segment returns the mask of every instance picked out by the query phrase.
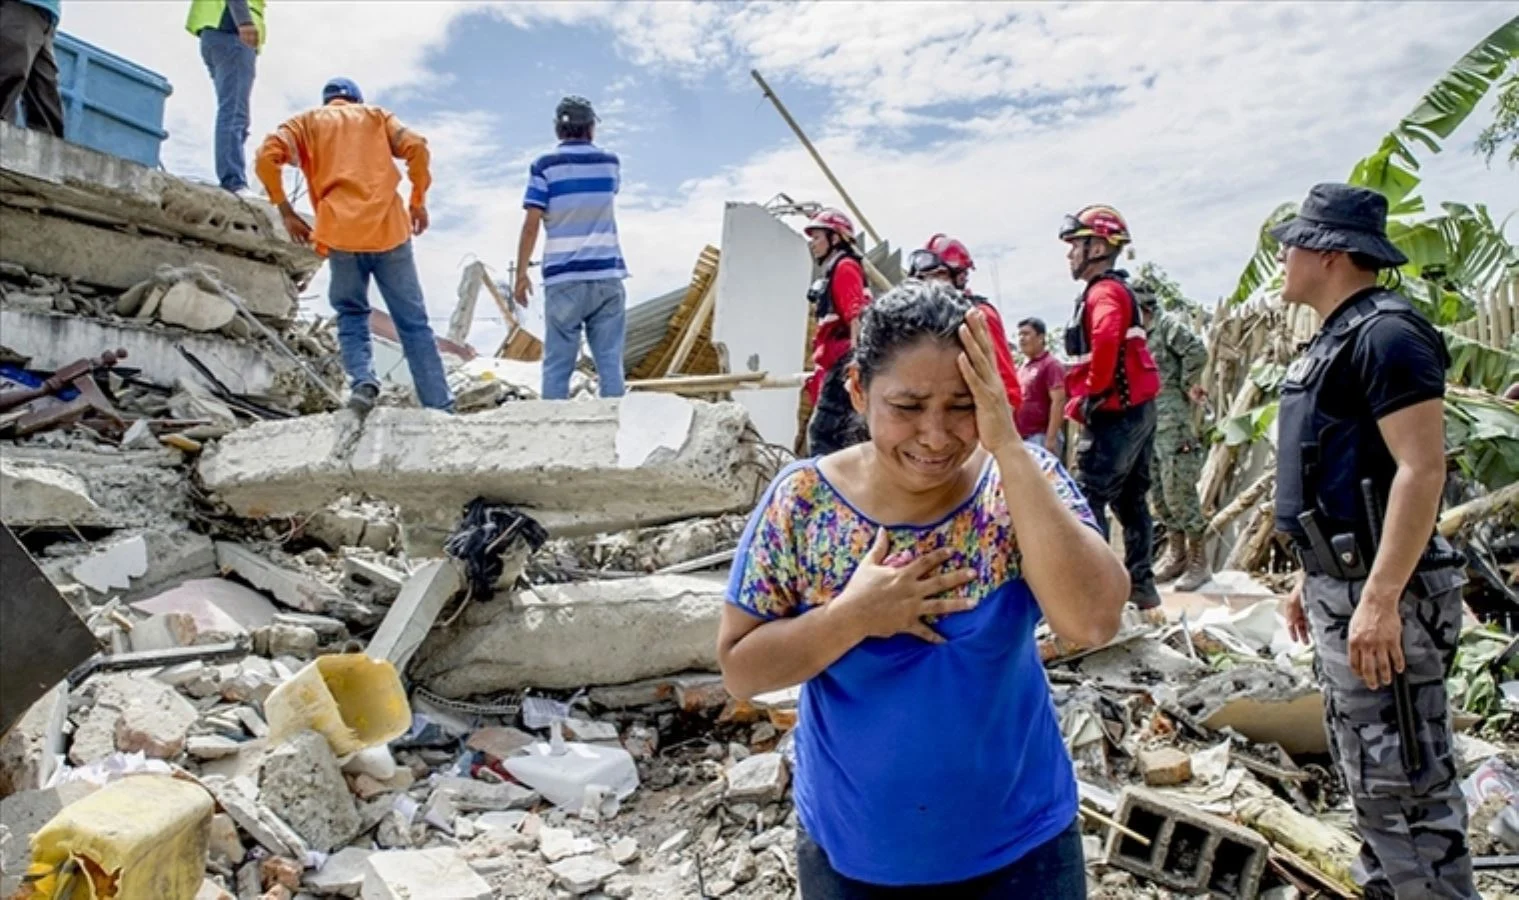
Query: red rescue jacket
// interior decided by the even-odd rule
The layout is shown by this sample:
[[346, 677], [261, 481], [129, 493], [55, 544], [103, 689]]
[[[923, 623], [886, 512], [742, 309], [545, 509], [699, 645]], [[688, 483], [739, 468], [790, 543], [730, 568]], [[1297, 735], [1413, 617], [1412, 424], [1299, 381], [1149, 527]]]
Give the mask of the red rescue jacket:
[[997, 367], [1004, 384], [1009, 403], [1015, 412], [1021, 407], [1022, 399], [1021, 388], [1017, 373], [1017, 368], [1007, 338], [1004, 325], [997, 308], [986, 298], [967, 292], [967, 296], [986, 316], [989, 335], [993, 343]]
[[804, 387], [815, 405], [826, 374], [845, 357], [852, 347], [852, 325], [870, 301], [870, 296], [865, 287], [864, 269], [854, 256], [839, 252], [825, 266], [824, 275], [815, 282], [808, 294], [809, 301], [815, 305], [817, 320], [812, 361], [814, 368]]
[[1069, 399], [1066, 410], [1067, 417], [1083, 423], [1086, 398], [1096, 398], [1096, 408], [1105, 411], [1119, 411], [1151, 401], [1159, 394], [1160, 382], [1157, 366], [1149, 351], [1137, 301], [1126, 283], [1126, 272], [1114, 270], [1098, 276], [1084, 290], [1065, 336], [1068, 365], [1066, 383]]

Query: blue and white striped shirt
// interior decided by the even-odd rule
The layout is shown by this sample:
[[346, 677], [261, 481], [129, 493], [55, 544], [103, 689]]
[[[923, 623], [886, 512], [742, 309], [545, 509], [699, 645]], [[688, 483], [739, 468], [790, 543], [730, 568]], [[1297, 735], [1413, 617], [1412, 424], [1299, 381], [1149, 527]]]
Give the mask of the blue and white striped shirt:
[[620, 162], [615, 154], [601, 150], [589, 141], [563, 141], [554, 152], [540, 157], [532, 164], [523, 207], [543, 209], [547, 238], [542, 261], [544, 285], [551, 284], [628, 277], [621, 253], [614, 214], [614, 198], [620, 187]]

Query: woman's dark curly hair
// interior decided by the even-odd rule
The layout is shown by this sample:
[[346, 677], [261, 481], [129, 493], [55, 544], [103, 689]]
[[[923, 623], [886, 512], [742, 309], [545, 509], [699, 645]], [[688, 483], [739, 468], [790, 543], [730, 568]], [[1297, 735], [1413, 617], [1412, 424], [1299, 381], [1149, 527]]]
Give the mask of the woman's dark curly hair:
[[874, 376], [886, 368], [898, 352], [924, 339], [930, 339], [959, 348], [958, 330], [971, 308], [970, 302], [958, 291], [943, 282], [909, 279], [867, 306], [861, 317], [860, 331], [853, 352], [862, 388], [868, 386]]

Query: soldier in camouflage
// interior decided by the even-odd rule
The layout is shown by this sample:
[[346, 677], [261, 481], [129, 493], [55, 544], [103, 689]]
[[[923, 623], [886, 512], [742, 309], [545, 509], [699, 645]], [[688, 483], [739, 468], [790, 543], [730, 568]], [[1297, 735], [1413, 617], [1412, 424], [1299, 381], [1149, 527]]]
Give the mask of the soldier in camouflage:
[[1315, 670], [1323, 690], [1330, 749], [1349, 792], [1362, 847], [1352, 873], [1370, 900], [1477, 900], [1467, 836], [1467, 807], [1459, 784], [1446, 681], [1453, 664], [1463, 615], [1464, 561], [1435, 530], [1445, 477], [1444, 395], [1449, 356], [1439, 332], [1400, 295], [1382, 286], [1378, 274], [1408, 261], [1385, 236], [1387, 200], [1377, 192], [1338, 183], [1315, 186], [1295, 218], [1271, 230], [1283, 248], [1283, 301], [1314, 308], [1324, 324], [1283, 380], [1278, 419], [1275, 525], [1292, 543], [1304, 574], [1282, 608], [1290, 633], [1316, 647]]
[[1154, 570], [1157, 583], [1176, 579], [1176, 590], [1193, 591], [1207, 582], [1211, 576], [1205, 553], [1206, 520], [1201, 513], [1198, 492], [1206, 449], [1194, 425], [1194, 411], [1206, 396], [1200, 380], [1207, 358], [1206, 344], [1180, 317], [1160, 308], [1157, 294], [1150, 285], [1140, 279], [1133, 286], [1140, 306], [1149, 347], [1160, 373], [1161, 391], [1157, 398], [1156, 446], [1152, 466], [1150, 502], [1157, 522], [1164, 526], [1167, 544]]

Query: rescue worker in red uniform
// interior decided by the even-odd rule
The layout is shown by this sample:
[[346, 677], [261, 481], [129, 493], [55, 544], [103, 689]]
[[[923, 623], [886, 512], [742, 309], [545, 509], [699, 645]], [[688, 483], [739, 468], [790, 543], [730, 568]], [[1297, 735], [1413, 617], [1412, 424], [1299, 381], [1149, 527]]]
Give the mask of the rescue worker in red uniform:
[[860, 314], [870, 301], [861, 257], [854, 243], [855, 233], [852, 221], [842, 212], [827, 207], [812, 218], [804, 229], [810, 250], [822, 273], [808, 292], [808, 301], [814, 306], [816, 317], [812, 373], [804, 386], [814, 406], [807, 428], [807, 455], [824, 456], [865, 440], [868, 435], [864, 422], [854, 410], [847, 388], [846, 374]]
[[1058, 237], [1069, 244], [1067, 256], [1072, 278], [1085, 284], [1065, 336], [1068, 360], [1066, 416], [1084, 425], [1077, 449], [1077, 481], [1100, 525], [1107, 531], [1106, 509], [1111, 505], [1124, 529], [1125, 563], [1131, 578], [1130, 600], [1151, 621], [1164, 620], [1153, 574], [1153, 524], [1147, 500], [1154, 447], [1157, 413], [1154, 400], [1161, 390], [1157, 366], [1149, 351], [1137, 299], [1127, 283], [1127, 273], [1114, 267], [1123, 248], [1132, 240], [1122, 215], [1110, 207], [1094, 204], [1065, 219]]
[[968, 250], [961, 241], [940, 233], [931, 237], [922, 249], [913, 251], [909, 256], [909, 278], [944, 280], [958, 290], [985, 314], [989, 334], [992, 340], [996, 364], [1003, 381], [1009, 401], [1015, 413], [1021, 405], [1021, 390], [1017, 375], [1017, 370], [999, 311], [989, 299], [974, 293], [968, 287], [969, 271], [976, 267]]

